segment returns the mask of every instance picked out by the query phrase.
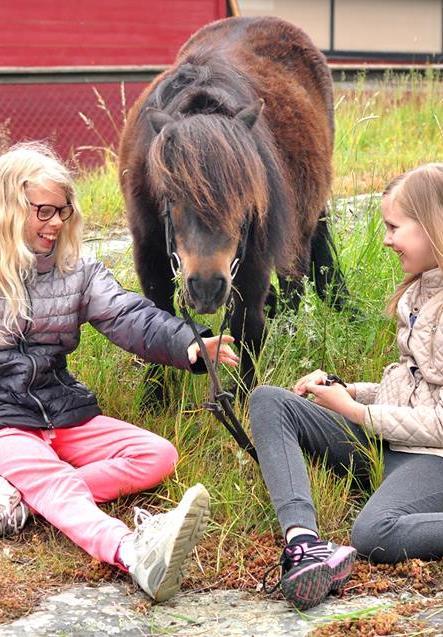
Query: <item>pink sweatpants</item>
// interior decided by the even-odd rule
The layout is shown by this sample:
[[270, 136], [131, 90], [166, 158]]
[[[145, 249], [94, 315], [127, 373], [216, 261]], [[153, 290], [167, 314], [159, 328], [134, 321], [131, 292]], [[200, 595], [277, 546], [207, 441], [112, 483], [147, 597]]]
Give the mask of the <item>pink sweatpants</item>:
[[50, 431], [34, 431], [11, 428], [0, 429], [0, 474], [17, 488], [28, 505], [91, 555], [99, 560], [118, 565], [115, 556], [121, 539], [131, 531], [123, 522], [106, 514], [95, 504], [112, 500], [122, 495], [138, 492], [155, 486], [172, 472], [178, 457], [174, 446], [162, 437], [130, 424], [110, 417], [99, 415], [82, 425], [70, 428]]

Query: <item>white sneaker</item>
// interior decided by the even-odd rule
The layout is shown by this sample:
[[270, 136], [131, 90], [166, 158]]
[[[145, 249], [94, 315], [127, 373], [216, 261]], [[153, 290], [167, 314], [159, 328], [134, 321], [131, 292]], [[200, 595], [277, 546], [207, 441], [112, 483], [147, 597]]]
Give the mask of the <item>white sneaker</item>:
[[202, 536], [207, 524], [209, 516], [209, 494], [203, 485], [197, 484], [191, 488], [187, 490], [179, 504], [175, 509], [163, 514], [153, 515], [142, 509], [135, 508], [135, 515], [134, 520], [136, 527], [131, 544], [133, 551], [133, 561], [128, 567], [129, 572], [141, 588], [153, 599], [158, 602], [167, 600], [179, 590], [183, 576], [182, 570], [186, 559]]
[[20, 492], [4, 478], [0, 476], [0, 537], [7, 537], [17, 535], [23, 529], [29, 514], [29, 508], [22, 502]]

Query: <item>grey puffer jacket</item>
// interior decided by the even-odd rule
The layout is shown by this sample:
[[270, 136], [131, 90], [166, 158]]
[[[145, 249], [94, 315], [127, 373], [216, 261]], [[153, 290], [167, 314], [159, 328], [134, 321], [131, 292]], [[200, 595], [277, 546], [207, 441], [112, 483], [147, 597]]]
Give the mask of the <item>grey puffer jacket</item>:
[[[75, 426], [101, 413], [94, 395], [86, 386], [76, 380], [67, 370], [66, 356], [75, 350], [80, 341], [80, 326], [87, 321], [120, 347], [147, 360], [199, 372], [205, 370], [201, 360], [191, 368], [186, 350], [194, 339], [192, 332], [185, 322], [155, 307], [151, 301], [135, 293], [123, 290], [113, 276], [101, 263], [88, 259], [80, 259], [74, 271], [64, 274], [54, 267], [54, 256], [38, 255], [36, 276], [27, 286], [33, 320], [22, 324], [23, 338], [7, 336], [7, 343], [0, 343], [0, 427], [10, 426], [19, 428], [46, 429]], [[200, 334], [209, 335], [210, 330], [197, 325]], [[5, 310], [4, 301], [0, 300], [0, 322]]]

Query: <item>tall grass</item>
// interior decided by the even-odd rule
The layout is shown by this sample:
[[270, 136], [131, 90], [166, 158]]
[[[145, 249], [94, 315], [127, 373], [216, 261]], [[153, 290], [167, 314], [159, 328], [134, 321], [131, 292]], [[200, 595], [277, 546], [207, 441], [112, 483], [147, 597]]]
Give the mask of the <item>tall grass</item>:
[[[339, 314], [319, 300], [310, 284], [306, 281], [306, 292], [297, 315], [288, 310], [269, 323], [266, 341], [256, 364], [259, 382], [288, 387], [301, 375], [319, 366], [350, 380], [378, 381], [384, 366], [396, 358], [395, 325], [384, 314], [385, 301], [401, 277], [398, 262], [383, 247], [378, 195], [362, 200], [352, 196], [362, 192], [376, 193], [397, 173], [422, 162], [441, 158], [443, 109], [441, 82], [430, 73], [425, 78], [414, 75], [387, 79], [369, 89], [362, 78], [350, 90], [338, 87], [336, 111], [337, 122], [334, 194], [331, 201], [331, 219], [340, 265], [345, 274], [350, 296], [350, 309]], [[71, 364], [80, 377], [96, 390], [104, 412], [149, 428], [171, 440], [179, 448], [180, 458], [175, 478], [168, 480], [160, 492], [165, 500], [177, 502], [187, 486], [197, 481], [205, 483], [213, 496], [212, 529], [218, 533], [221, 543], [230, 538], [243, 536], [253, 530], [261, 532], [277, 529], [276, 519], [258, 468], [214, 419], [200, 407], [207, 395], [207, 379], [168, 370], [169, 393], [163, 412], [155, 415], [141, 410], [143, 367], [132, 356], [117, 349], [90, 328], [85, 326], [81, 347], [71, 356]], [[337, 478], [321, 464], [310, 466], [314, 499], [318, 506], [320, 529], [326, 535], [342, 539], [348, 536], [358, 500], [368, 495], [353, 492], [351, 472], [346, 478]], [[121, 223], [123, 204], [118, 190], [114, 162], [108, 161], [104, 168], [80, 180], [79, 190], [87, 221], [94, 226]], [[117, 278], [127, 287], [138, 288], [129, 258], [125, 255], [114, 267]], [[382, 464], [380, 449], [375, 444], [371, 450], [373, 462], [372, 480], [374, 487], [379, 483]], [[244, 425], [248, 429], [248, 407], [237, 403], [235, 408]], [[222, 374], [225, 386], [239, 380], [235, 371], [225, 369]], [[216, 332], [221, 319], [220, 314], [207, 321]], [[346, 205], [338, 197], [351, 196]], [[107, 213], [98, 221], [102, 208]]]
[[380, 191], [392, 177], [416, 165], [443, 157], [443, 96], [441, 75], [430, 71], [424, 75], [416, 73], [394, 75], [387, 73], [383, 80], [368, 85], [363, 75], [349, 90], [337, 86], [335, 111], [337, 130], [336, 137], [334, 190], [335, 194], [350, 195], [363, 192]]
[[[144, 369], [134, 357], [118, 349], [91, 328], [86, 325], [80, 347], [71, 357], [71, 367], [87, 384], [95, 389], [104, 412], [148, 428], [170, 439], [181, 453], [175, 477], [167, 481], [160, 493], [166, 501], [177, 502], [185, 488], [197, 481], [203, 482], [211, 493], [213, 501], [212, 528], [222, 541], [256, 531], [276, 531], [276, 519], [258, 468], [229, 435], [201, 406], [207, 395], [207, 379], [169, 370], [169, 395], [161, 414], [145, 413], [140, 406]], [[394, 324], [384, 316], [385, 299], [401, 276], [394, 256], [386, 253], [382, 245], [382, 229], [378, 213], [378, 198], [365, 202], [357, 215], [347, 208], [333, 210], [336, 245], [349, 288], [352, 305], [360, 310], [356, 319], [350, 310], [338, 313], [319, 300], [310, 284], [306, 282], [306, 292], [297, 315], [288, 310], [269, 322], [267, 337], [257, 363], [258, 382], [290, 387], [299, 376], [316, 367], [322, 367], [349, 380], [378, 380], [384, 366], [396, 356]], [[352, 491], [350, 479], [337, 478], [323, 466], [311, 467], [314, 497], [318, 503], [321, 530], [325, 535], [343, 539], [347, 537], [356, 509], [357, 498], [366, 496]], [[126, 288], [139, 289], [131, 266], [130, 255], [125, 255], [113, 265], [117, 277]], [[236, 410], [245, 427], [249, 427], [247, 406], [236, 403]], [[230, 386], [237, 375], [237, 371], [223, 370], [223, 385]], [[221, 319], [220, 314], [214, 317], [199, 317], [216, 331]]]
[[[442, 83], [431, 76], [424, 78], [412, 76], [406, 80], [386, 80], [372, 91], [361, 81], [352, 89], [337, 89], [337, 124], [334, 193], [331, 200], [331, 224], [341, 267], [345, 275], [350, 297], [349, 309], [338, 313], [319, 300], [309, 282], [297, 316], [288, 309], [269, 322], [267, 336], [256, 364], [259, 382], [290, 388], [298, 377], [319, 366], [348, 380], [378, 381], [385, 365], [396, 358], [395, 325], [384, 314], [385, 302], [402, 276], [395, 255], [383, 250], [378, 193], [391, 177], [406, 168], [430, 160], [441, 159], [442, 139]], [[278, 533], [278, 524], [258, 467], [213, 417], [200, 407], [208, 394], [207, 377], [167, 370], [168, 391], [163, 409], [158, 413], [142, 409], [144, 367], [135, 357], [117, 348], [89, 326], [84, 326], [81, 345], [70, 358], [71, 369], [96, 392], [104, 413], [147, 427], [172, 441], [179, 451], [180, 458], [175, 475], [158, 488], [154, 498], [145, 493], [137, 497], [137, 504], [154, 506], [161, 510], [178, 501], [187, 487], [199, 480], [206, 485], [212, 496], [211, 533], [217, 547], [216, 565], [220, 565], [227, 546], [235, 555], [239, 573], [246, 569], [250, 533]], [[355, 489], [351, 469], [343, 478], [336, 477], [322, 462], [308, 465], [321, 534], [339, 541], [348, 539], [352, 522], [361, 504], [368, 495]], [[89, 231], [105, 233], [124, 223], [123, 202], [118, 188], [115, 161], [110, 158], [102, 169], [80, 177], [78, 187]], [[131, 257], [127, 253], [111, 265], [117, 279], [126, 287], [138, 290]], [[379, 484], [383, 458], [379, 446], [373, 445], [371, 452], [373, 488]], [[67, 543], [54, 543], [48, 530], [48, 555], [65, 565]], [[128, 497], [108, 506], [112, 513], [129, 522]], [[236, 370], [222, 370], [222, 384], [228, 387], [239, 380]], [[245, 428], [249, 428], [248, 407], [237, 402], [235, 409]], [[199, 317], [217, 331], [222, 317]], [[363, 201], [354, 195], [362, 192], [374, 193]], [[345, 206], [339, 198], [344, 195], [350, 197]]]
[[126, 222], [122, 195], [120, 190], [115, 156], [111, 154], [105, 156], [104, 166], [89, 172], [81, 172], [76, 183], [88, 234], [95, 234], [97, 230], [106, 231], [125, 226]]

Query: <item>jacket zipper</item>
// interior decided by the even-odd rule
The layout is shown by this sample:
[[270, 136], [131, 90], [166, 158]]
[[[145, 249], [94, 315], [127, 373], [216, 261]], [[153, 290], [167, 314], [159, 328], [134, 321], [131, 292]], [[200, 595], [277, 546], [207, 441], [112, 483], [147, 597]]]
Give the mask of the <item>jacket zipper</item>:
[[[412, 335], [413, 329], [419, 313], [419, 308], [417, 307], [413, 307], [411, 313], [410, 311], [408, 322], [409, 320], [409, 331], [406, 342], [406, 343], [409, 348], [409, 342]], [[412, 321], [411, 323], [411, 319], [413, 319]]]
[[[25, 338], [26, 333], [30, 330], [31, 322], [27, 320], [23, 332], [23, 336], [19, 342], [19, 351], [30, 360], [32, 365], [32, 375], [26, 391], [29, 396], [37, 403], [48, 429], [54, 429], [54, 425], [49, 418], [43, 405], [39, 398], [32, 393], [31, 388], [35, 380], [37, 372], [37, 365], [33, 356], [26, 351], [27, 347], [27, 342]], [[27, 293], [31, 310], [32, 312], [32, 303], [28, 288], [25, 283], [25, 289]]]
[[25, 351], [25, 343], [22, 339], [19, 344], [19, 348], [22, 354], [26, 356], [31, 362], [32, 366], [32, 374], [31, 379], [26, 391], [29, 396], [35, 401], [39, 408], [46, 424], [48, 429], [53, 429], [54, 425], [49, 418], [43, 405], [39, 398], [32, 393], [31, 388], [36, 376], [37, 370], [37, 366], [34, 358], [32, 355]]

